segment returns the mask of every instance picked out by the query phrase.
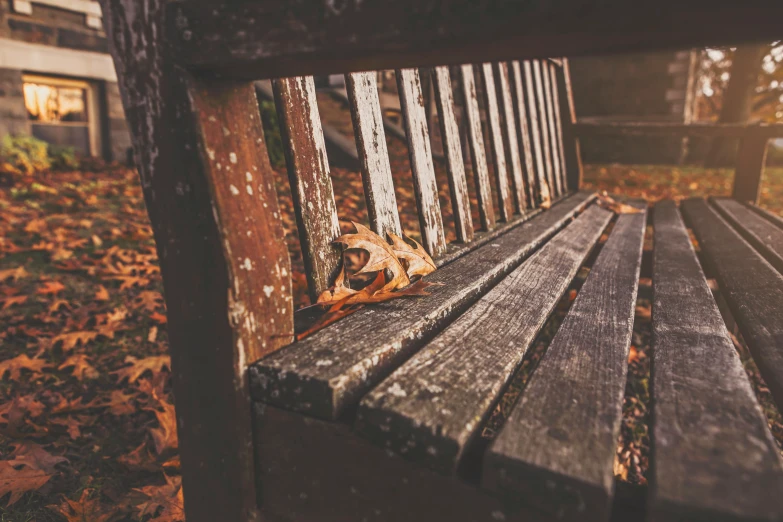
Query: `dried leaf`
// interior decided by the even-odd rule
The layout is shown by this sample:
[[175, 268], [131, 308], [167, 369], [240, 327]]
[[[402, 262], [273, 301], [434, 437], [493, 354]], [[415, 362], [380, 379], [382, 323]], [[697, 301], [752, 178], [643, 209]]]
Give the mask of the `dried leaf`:
[[635, 214], [643, 212], [643, 209], [619, 202], [607, 195], [605, 191], [598, 195], [598, 204], [602, 207], [612, 211], [618, 214]]
[[133, 490], [143, 495], [145, 500], [135, 506], [138, 511], [139, 518], [149, 515], [154, 515], [148, 522], [175, 522], [184, 520], [183, 494], [181, 484], [181, 480], [177, 477], [166, 477], [167, 484], [163, 485], [154, 485], [136, 489]]
[[392, 240], [392, 248], [397, 257], [407, 265], [407, 275], [410, 277], [417, 276], [424, 276], [436, 270], [435, 263], [423, 247], [415, 240], [409, 239], [415, 244], [415, 248], [411, 247], [404, 239], [394, 234], [389, 234]]
[[41, 295], [49, 295], [56, 294], [60, 292], [65, 289], [65, 286], [61, 283], [57, 281], [46, 281], [43, 285], [39, 286], [35, 293]]
[[127, 378], [129, 383], [135, 383], [146, 371], [150, 371], [154, 375], [161, 372], [164, 368], [171, 369], [170, 356], [166, 355], [160, 356], [153, 356], [138, 360], [130, 356], [126, 358], [125, 362], [129, 362], [133, 365], [110, 373], [113, 375], [117, 375], [119, 379], [118, 383]]
[[106, 522], [116, 515], [117, 506], [104, 509], [100, 502], [100, 498], [96, 495], [95, 498], [90, 498], [93, 490], [89, 489], [84, 489], [78, 501], [73, 501], [63, 496], [63, 502], [58, 506], [46, 506], [64, 516], [68, 522]]
[[108, 290], [102, 285], [99, 285], [99, 287], [95, 294], [95, 299], [99, 301], [108, 301], [110, 298]]
[[156, 291], [142, 291], [132, 302], [132, 308], [142, 308], [149, 312], [153, 312], [164, 307], [163, 295]]
[[543, 209], [547, 209], [551, 208], [552, 202], [551, 194], [549, 188], [548, 181], [543, 181], [540, 186], [540, 197], [541, 201], [539, 207]]
[[30, 276], [28, 274], [23, 266], [16, 267], [18, 268], [10, 269], [0, 270], [0, 282], [4, 282], [8, 280], [17, 281], [22, 278]]
[[10, 380], [18, 380], [21, 374], [21, 370], [25, 369], [30, 371], [36, 375], [41, 375], [41, 370], [50, 366], [43, 360], [35, 358], [31, 359], [25, 354], [20, 354], [17, 357], [0, 362], [0, 379], [4, 376], [6, 372], [10, 372]]
[[163, 411], [153, 409], [159, 423], [159, 427], [149, 429], [155, 445], [156, 452], [160, 454], [167, 450], [178, 448], [178, 440], [176, 428], [175, 406], [162, 400], [158, 402]]
[[69, 367], [73, 367], [72, 376], [76, 377], [80, 382], [85, 378], [90, 379], [94, 379], [99, 376], [99, 372], [91, 365], [87, 355], [83, 354], [73, 354], [58, 367], [58, 370], [62, 370]]
[[358, 291], [348, 288], [345, 284], [345, 267], [343, 266], [337, 276], [333, 287], [321, 293], [316, 302], [323, 305], [337, 302], [356, 293]]
[[10, 498], [7, 505], [9, 507], [18, 501], [22, 495], [30, 491], [34, 491], [40, 488], [48, 482], [51, 477], [51, 475], [42, 470], [34, 469], [24, 466], [19, 469], [9, 461], [0, 461], [0, 499], [10, 492]]
[[76, 331], [55, 336], [52, 340], [51, 346], [55, 347], [58, 343], [62, 343], [61, 348], [64, 353], [72, 350], [78, 345], [84, 345], [96, 339], [99, 333], [95, 331]]
[[153, 472], [159, 470], [159, 466], [148, 449], [146, 442], [145, 442], [129, 453], [121, 456], [116, 459], [122, 465], [133, 471], [148, 471]]
[[46, 472], [48, 474], [52, 474], [56, 472], [56, 465], [68, 461], [66, 457], [52, 455], [41, 446], [36, 443], [28, 441], [15, 443], [15, 448], [11, 453], [12, 459], [8, 461], [13, 467], [24, 466], [29, 468]]
[[405, 270], [389, 244], [382, 238], [363, 225], [354, 222], [353, 224], [356, 230], [356, 234], [344, 234], [334, 241], [345, 245], [346, 249], [358, 248], [367, 251], [369, 255], [367, 263], [357, 273], [368, 273], [389, 270], [392, 275], [391, 280], [385, 285], [384, 290], [391, 290], [407, 286], [410, 282]]
[[11, 306], [18, 305], [22, 304], [26, 302], [28, 296], [24, 295], [17, 296], [13, 296], [5, 298], [0, 300], [3, 304], [2, 309], [4, 310], [10, 308]]

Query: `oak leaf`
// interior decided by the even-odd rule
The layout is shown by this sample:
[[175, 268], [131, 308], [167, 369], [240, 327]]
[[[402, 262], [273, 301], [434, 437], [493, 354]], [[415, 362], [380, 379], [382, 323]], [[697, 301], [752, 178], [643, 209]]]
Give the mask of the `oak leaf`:
[[0, 300], [3, 304], [2, 309], [7, 309], [11, 307], [11, 306], [24, 304], [27, 300], [28, 296], [24, 295], [17, 296], [10, 296]]
[[434, 261], [422, 246], [414, 240], [409, 240], [415, 244], [415, 248], [410, 246], [404, 239], [390, 232], [389, 235], [392, 240], [392, 246], [395, 256], [406, 264], [406, 269], [408, 277], [419, 276], [424, 276], [436, 270], [436, 266]]
[[134, 491], [142, 495], [145, 500], [135, 506], [138, 512], [140, 518], [146, 515], [154, 515], [148, 522], [174, 522], [184, 520], [183, 494], [180, 478], [166, 476], [166, 485], [155, 485], [134, 489]]
[[68, 458], [53, 455], [47, 451], [40, 445], [36, 443], [28, 441], [14, 443], [14, 449], [11, 453], [12, 460], [7, 461], [14, 467], [22, 466], [52, 474], [56, 472], [56, 465], [64, 462], [68, 462]]
[[147, 443], [145, 442], [129, 453], [119, 456], [116, 460], [131, 471], [149, 471], [151, 472], [159, 470], [159, 466], [151, 454], [147, 447]]
[[369, 258], [365, 265], [356, 274], [389, 270], [391, 278], [381, 290], [391, 290], [406, 286], [410, 283], [407, 273], [389, 244], [382, 238], [363, 225], [353, 222], [356, 232], [355, 234], [346, 234], [337, 238], [334, 242], [343, 244], [346, 249], [358, 248], [368, 252]]
[[33, 374], [40, 375], [42, 370], [48, 366], [44, 360], [35, 358], [31, 359], [25, 354], [20, 354], [17, 357], [0, 362], [0, 380], [8, 371], [11, 380], [18, 380], [21, 374], [21, 370], [25, 369], [31, 371]]
[[68, 522], [106, 522], [114, 517], [117, 510], [117, 506], [106, 509], [101, 505], [99, 497], [90, 498], [93, 490], [89, 489], [82, 490], [79, 500], [73, 501], [63, 496], [63, 502], [58, 506], [46, 506], [50, 509], [63, 515]]
[[16, 267], [18, 268], [10, 269], [0, 270], [0, 282], [4, 282], [8, 280], [17, 281], [22, 278], [30, 276], [28, 274], [23, 266]]
[[87, 355], [83, 354], [73, 354], [58, 367], [58, 370], [62, 370], [69, 367], [73, 367], [72, 376], [76, 377], [77, 380], [81, 381], [85, 378], [90, 379], [94, 379], [99, 376], [99, 372], [91, 365]]
[[543, 181], [540, 185], [540, 202], [539, 207], [543, 209], [547, 209], [551, 208], [552, 204], [552, 200], [550, 191], [549, 186], [547, 181]]
[[61, 349], [65, 352], [71, 351], [78, 345], [84, 345], [96, 339], [99, 333], [100, 332], [88, 331], [76, 331], [58, 335], [52, 338], [51, 346], [53, 347], [62, 342]]
[[60, 292], [65, 289], [65, 286], [61, 283], [57, 281], [47, 281], [37, 288], [35, 293], [41, 295], [47, 295], [56, 294]]
[[135, 383], [146, 371], [150, 371], [154, 375], [161, 372], [164, 368], [171, 369], [170, 355], [162, 355], [160, 356], [153, 356], [138, 360], [130, 356], [126, 357], [125, 362], [133, 364], [131, 366], [112, 372], [111, 375], [117, 375], [119, 379], [118, 384], [127, 378], [129, 383]]
[[635, 214], [643, 212], [643, 209], [617, 201], [611, 197], [610, 198], [605, 191], [598, 195], [598, 205], [612, 211], [618, 214]]
[[95, 299], [99, 301], [108, 301], [110, 297], [108, 291], [103, 285], [99, 285], [99, 287], [95, 294]]
[[10, 461], [0, 461], [0, 499], [10, 492], [10, 497], [6, 507], [9, 507], [18, 501], [25, 493], [39, 489], [49, 481], [51, 475], [42, 470], [34, 469], [24, 466], [21, 467], [13, 465]]
[[174, 405], [160, 399], [159, 405], [163, 410], [153, 409], [159, 423], [159, 428], [150, 428], [156, 451], [159, 455], [168, 449], [178, 449], [178, 440], [176, 426], [176, 418]]
[[132, 306], [135, 308], [142, 308], [149, 312], [153, 312], [164, 307], [164, 302], [162, 294], [156, 291], [142, 291], [134, 298]]

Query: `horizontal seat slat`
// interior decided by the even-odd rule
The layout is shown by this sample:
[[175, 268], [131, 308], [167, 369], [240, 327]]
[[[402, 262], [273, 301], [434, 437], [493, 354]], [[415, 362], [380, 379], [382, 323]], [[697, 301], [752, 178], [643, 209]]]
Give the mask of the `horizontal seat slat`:
[[474, 179], [476, 187], [476, 194], [481, 225], [484, 230], [490, 230], [496, 226], [496, 216], [492, 199], [488, 169], [481, 122], [481, 118], [475, 79], [474, 67], [468, 64], [460, 66], [460, 75], [466, 121], [467, 136]]
[[357, 412], [356, 427], [361, 434], [377, 444], [416, 462], [444, 473], [454, 472], [469, 441], [474, 437], [521, 362], [524, 355], [611, 219], [612, 213], [594, 205], [509, 275], [361, 401]]
[[559, 519], [604, 520], [608, 518], [614, 487], [613, 466], [622, 415], [622, 410], [642, 254], [646, 213], [619, 215], [619, 217], [570, 310], [501, 430], [485, 454], [482, 475], [482, 486], [503, 496], [517, 496], [543, 513], [556, 514]]
[[500, 218], [507, 223], [513, 214], [513, 205], [510, 192], [508, 177], [508, 167], [505, 154], [503, 132], [500, 120], [500, 115], [492, 64], [484, 63], [479, 66], [482, 74], [485, 109], [492, 153], [494, 171], [500, 211]]
[[721, 292], [728, 303], [734, 318], [738, 324], [765, 381], [778, 405], [783, 404], [783, 319], [783, 277], [757, 252], [713, 209], [702, 198], [684, 201], [682, 208], [684, 215], [699, 241], [705, 263], [715, 271]]
[[751, 209], [778, 227], [783, 229], [783, 218], [779, 215], [773, 213], [768, 210], [755, 205], [748, 205]]
[[384, 129], [375, 71], [346, 74], [346, 84], [357, 147], [362, 165], [362, 179], [371, 228], [384, 238], [388, 232], [401, 235], [401, 227]]
[[[655, 244], [653, 267], [654, 301], [652, 314], [653, 326], [652, 379], [653, 419], [650, 499], [648, 503], [651, 521], [690, 520], [783, 520], [783, 474], [780, 455], [729, 336], [719, 310], [703, 275], [686, 230], [674, 203], [669, 201], [656, 204], [654, 216]], [[732, 238], [729, 230], [702, 202], [688, 204], [691, 218], [703, 236], [708, 255], [715, 253], [719, 262], [724, 264], [723, 248], [713, 249], [714, 241], [723, 238], [727, 248], [734, 248], [740, 240]]]
[[459, 128], [454, 110], [454, 99], [450, 73], [448, 66], [434, 67], [432, 76], [440, 130], [445, 155], [452, 207], [454, 217], [457, 240], [463, 243], [469, 242], [473, 239], [474, 231], [461, 142]]
[[251, 392], [256, 400], [323, 418], [336, 418], [357, 402], [362, 395], [397, 367], [416, 349], [491, 287], [558, 231], [577, 213], [595, 198], [594, 194], [577, 193], [530, 220], [512, 228], [498, 238], [442, 267], [427, 277], [427, 281], [442, 282], [444, 286], [432, 287], [432, 295], [415, 299], [394, 301], [367, 308], [257, 362], [250, 367]]
[[730, 199], [714, 199], [713, 203], [718, 210], [743, 236], [749, 242], [780, 272], [783, 273], [783, 230], [738, 201]]
[[403, 69], [395, 71], [407, 139], [411, 170], [414, 181], [414, 192], [417, 205], [422, 243], [424, 247], [431, 256], [436, 257], [445, 252], [446, 246], [437, 184], [435, 176], [426, 112], [424, 107], [421, 83], [417, 69]]

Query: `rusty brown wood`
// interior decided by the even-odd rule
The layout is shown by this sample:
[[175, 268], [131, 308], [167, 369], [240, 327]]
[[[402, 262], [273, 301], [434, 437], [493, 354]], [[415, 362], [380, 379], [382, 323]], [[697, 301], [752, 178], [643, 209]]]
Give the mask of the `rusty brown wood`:
[[[332, 285], [341, 261], [340, 249], [331, 243], [340, 235], [340, 231], [325, 143], [316, 98], [313, 77], [297, 77], [275, 80], [273, 86], [290, 183], [310, 297], [314, 303], [318, 295]], [[253, 174], [248, 174], [249, 182]]]
[[514, 112], [514, 106], [510, 83], [508, 65], [504, 62], [492, 64], [497, 80], [498, 96], [503, 118], [503, 130], [504, 146], [507, 156], [507, 163], [510, 167], [516, 211], [521, 213], [528, 208], [528, 203], [518, 139], [516, 116]]
[[550, 83], [551, 92], [552, 94], [557, 148], [560, 164], [560, 175], [559, 179], [563, 194], [569, 190], [567, 180], [567, 166], [565, 158], [565, 151], [563, 139], [563, 125], [557, 74], [558, 68], [562, 67], [562, 62], [558, 65], [551, 63], [549, 65], [551, 82]]
[[346, 83], [357, 146], [362, 164], [363, 183], [368, 212], [372, 229], [384, 238], [388, 232], [401, 235], [401, 228], [384, 130], [375, 72], [346, 74]]
[[418, 69], [402, 69], [396, 71], [396, 76], [401, 107], [406, 131], [411, 168], [414, 180], [414, 191], [417, 204], [420, 228], [423, 246], [434, 258], [445, 252], [446, 245], [432, 155], [431, 146], [427, 124], [427, 114]]
[[460, 132], [454, 110], [454, 101], [450, 74], [448, 66], [434, 67], [432, 76], [440, 130], [446, 161], [453, 213], [454, 217], [457, 240], [464, 243], [470, 242], [474, 238], [474, 233], [460, 136]]
[[255, 79], [440, 65], [446, 63], [464, 63], [651, 50], [683, 49], [708, 45], [732, 45], [746, 41], [773, 41], [780, 38], [779, 20], [783, 18], [783, 5], [769, 0], [712, 0], [663, 0], [648, 4], [618, 0], [585, 3], [581, 0], [543, 2], [452, 0], [400, 0], [396, 2], [329, 2], [314, 4], [247, 0], [173, 1], [165, 20], [180, 61], [190, 67]]
[[741, 140], [737, 154], [733, 191], [731, 196], [740, 201], [758, 204], [761, 188], [761, 182], [764, 166], [766, 162], [767, 147], [769, 139], [766, 135], [748, 130]]
[[503, 132], [501, 127], [497, 96], [492, 65], [490, 62], [479, 65], [484, 86], [483, 92], [492, 153], [494, 164], [494, 171], [499, 202], [500, 218], [507, 223], [513, 214], [513, 205], [510, 194], [506, 159], [503, 140]]
[[524, 163], [526, 184], [528, 189], [528, 198], [529, 204], [534, 208], [537, 204], [536, 174], [526, 106], [526, 97], [523, 84], [521, 66], [519, 61], [512, 61], [511, 65], [513, 84], [512, 91], [514, 95], [514, 106], [516, 110], [516, 119]]
[[552, 86], [550, 81], [551, 77], [550, 64], [545, 60], [541, 62], [541, 70], [543, 82], [543, 92], [546, 109], [549, 134], [550, 151], [552, 158], [553, 169], [552, 172], [556, 196], [562, 195], [564, 191], [561, 181], [562, 175], [562, 169], [560, 160], [559, 145], [559, 137], [557, 129], [557, 124], [554, 109]]
[[[186, 517], [191, 522], [223, 520], [234, 522], [258, 521], [254, 474], [249, 401], [246, 383], [246, 366], [262, 355], [290, 342], [293, 326], [289, 260], [273, 186], [274, 174], [268, 162], [253, 84], [209, 84], [188, 80], [170, 59], [164, 37], [163, 1], [151, 0], [119, 0], [102, 2], [105, 27], [118, 78], [142, 187], [155, 238], [164, 282], [184, 496]], [[253, 196], [247, 193], [247, 172], [251, 172]]]
[[529, 124], [531, 132], [531, 138], [536, 165], [536, 176], [538, 192], [537, 196], [539, 203], [542, 198], [543, 187], [549, 188], [544, 161], [544, 152], [543, 148], [538, 105], [536, 101], [535, 84], [531, 61], [523, 61], [524, 78], [524, 82], [526, 89], [526, 99], [529, 118]]
[[460, 69], [460, 76], [462, 87], [468, 142], [474, 179], [476, 187], [476, 192], [481, 225], [484, 230], [490, 230], [494, 228], [496, 221], [494, 208], [491, 194], [490, 183], [483, 137], [474, 70], [473, 65], [462, 65]]

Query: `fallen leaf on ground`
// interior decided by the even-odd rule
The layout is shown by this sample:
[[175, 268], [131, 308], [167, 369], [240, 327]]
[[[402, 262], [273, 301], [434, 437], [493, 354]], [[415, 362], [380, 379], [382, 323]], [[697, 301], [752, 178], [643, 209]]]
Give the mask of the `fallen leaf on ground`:
[[11, 380], [18, 380], [21, 375], [21, 370], [25, 369], [30, 371], [36, 375], [40, 375], [42, 370], [48, 366], [44, 360], [35, 358], [31, 359], [25, 354], [20, 354], [17, 357], [0, 362], [0, 379], [4, 376], [6, 372], [9, 372]]
[[156, 452], [160, 454], [167, 450], [178, 448], [178, 441], [176, 427], [176, 418], [174, 405], [162, 400], [158, 402], [163, 411], [157, 409], [153, 409], [159, 423], [159, 427], [149, 429], [155, 445]]
[[57, 281], [47, 281], [37, 288], [35, 293], [41, 295], [49, 295], [56, 294], [60, 292], [65, 289], [65, 286], [61, 283]]
[[98, 332], [90, 331], [78, 331], [57, 335], [52, 339], [51, 346], [55, 347], [58, 343], [62, 343], [60, 348], [65, 352], [71, 351], [78, 345], [84, 345], [96, 339]]
[[28, 296], [24, 295], [20, 295], [18, 296], [13, 296], [5, 298], [0, 300], [3, 303], [2, 308], [3, 310], [10, 308], [11, 306], [23, 304], [27, 301]]
[[97, 494], [95, 498], [90, 498], [93, 490], [89, 489], [82, 490], [79, 500], [73, 501], [63, 496], [63, 502], [58, 506], [46, 506], [65, 517], [68, 522], [106, 522], [116, 515], [117, 506], [104, 509]]
[[22, 278], [30, 276], [29, 275], [23, 266], [16, 267], [18, 268], [10, 269], [0, 270], [0, 282], [4, 282], [8, 280], [16, 281]]
[[99, 375], [98, 371], [91, 365], [87, 355], [83, 354], [73, 354], [58, 367], [58, 370], [62, 370], [69, 367], [73, 367], [72, 376], [76, 377], [80, 382], [85, 378], [92, 379], [97, 378]]
[[170, 356], [165, 355], [153, 356], [138, 360], [132, 357], [127, 357], [125, 361], [127, 364], [129, 361], [133, 365], [110, 373], [118, 376], [120, 382], [127, 378], [129, 383], [135, 383], [146, 371], [150, 371], [154, 375], [161, 372], [165, 368], [170, 369]]
[[18, 468], [9, 461], [0, 461], [0, 499], [10, 492], [10, 498], [6, 507], [9, 507], [18, 501], [25, 492], [37, 490], [48, 482], [51, 476], [44, 471], [37, 469], [33, 469], [25, 466]]
[[24, 441], [14, 444], [14, 449], [11, 453], [12, 459], [8, 461], [13, 467], [24, 466], [33, 469], [43, 471], [49, 474], [55, 473], [55, 465], [69, 461], [66, 457], [52, 455], [40, 445], [36, 443], [28, 441]]
[[154, 485], [134, 489], [134, 491], [142, 495], [144, 499], [141, 503], [135, 504], [140, 518], [150, 514], [154, 517], [148, 520], [151, 522], [174, 522], [184, 520], [184, 513], [183, 494], [181, 484], [181, 480], [177, 477], [166, 477], [167, 484], [163, 485]]
[[108, 301], [110, 297], [108, 291], [103, 285], [99, 285], [99, 287], [95, 294], [95, 299], [101, 301]]

